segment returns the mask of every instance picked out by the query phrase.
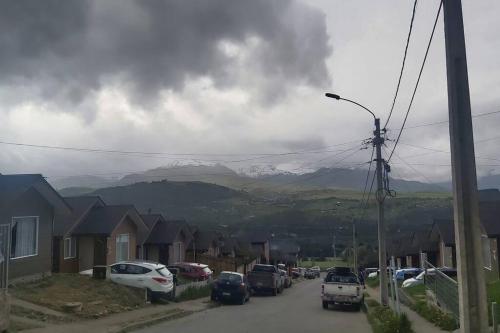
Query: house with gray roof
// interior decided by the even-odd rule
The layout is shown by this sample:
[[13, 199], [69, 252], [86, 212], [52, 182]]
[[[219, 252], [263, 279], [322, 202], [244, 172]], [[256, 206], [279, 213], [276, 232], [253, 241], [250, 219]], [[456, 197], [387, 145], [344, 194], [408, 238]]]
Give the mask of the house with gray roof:
[[65, 201], [47, 182], [40, 174], [21, 174], [17, 175], [0, 175], [0, 222], [2, 233], [0, 237], [0, 245], [2, 264], [8, 263], [8, 276], [10, 282], [41, 277], [51, 273], [52, 263], [52, 246], [53, 224], [55, 215], [67, 215], [71, 213], [71, 209]]
[[53, 246], [59, 241], [58, 251], [53, 252], [57, 254], [59, 265], [54, 265], [54, 271], [63, 272], [77, 272], [90, 269], [95, 266], [108, 265], [121, 261], [135, 259], [136, 257], [137, 244], [142, 244], [147, 233], [147, 226], [133, 205], [106, 205], [99, 197], [75, 197], [66, 199], [73, 208], [73, 213], [70, 218], [57, 217], [54, 224], [57, 231]]
[[141, 247], [143, 255], [143, 259], [159, 262], [168, 265], [179, 262], [185, 261], [186, 254], [186, 250], [193, 240], [193, 236], [185, 220], [166, 220], [161, 214], [146, 214], [141, 216], [147, 225], [149, 230]]

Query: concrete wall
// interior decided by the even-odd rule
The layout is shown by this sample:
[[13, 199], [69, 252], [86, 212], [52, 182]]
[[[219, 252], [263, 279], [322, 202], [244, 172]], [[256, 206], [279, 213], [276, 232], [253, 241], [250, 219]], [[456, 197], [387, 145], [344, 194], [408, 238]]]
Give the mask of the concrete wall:
[[12, 217], [35, 216], [39, 216], [38, 229], [38, 238], [37, 255], [10, 260], [9, 269], [9, 276], [10, 282], [15, 282], [16, 279], [25, 278], [29, 278], [32, 276], [39, 276], [50, 275], [52, 267], [52, 242], [53, 220], [54, 215], [52, 206], [35, 190], [31, 189], [26, 192], [15, 201], [13, 205], [4, 210], [1, 214], [0, 219], [1, 224], [12, 224]]
[[121, 224], [117, 226], [110, 236], [107, 241], [107, 255], [106, 264], [110, 265], [116, 262], [116, 236], [122, 234], [129, 234], [129, 259], [133, 259], [136, 258], [136, 244], [137, 226], [133, 223], [131, 219], [127, 217]]
[[487, 268], [484, 269], [485, 275], [487, 281], [494, 281], [499, 279], [499, 272], [498, 247], [499, 243], [497, 238], [489, 238], [490, 247], [491, 267]]

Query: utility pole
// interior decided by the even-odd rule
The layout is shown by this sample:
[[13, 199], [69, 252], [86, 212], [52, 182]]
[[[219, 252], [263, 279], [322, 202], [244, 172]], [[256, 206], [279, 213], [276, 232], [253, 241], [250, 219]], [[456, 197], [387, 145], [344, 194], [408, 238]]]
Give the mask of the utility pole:
[[461, 0], [444, 0], [444, 26], [446, 53], [449, 120], [454, 208], [454, 216], [458, 274], [460, 322], [460, 330], [464, 333], [484, 333], [488, 331], [488, 324], [486, 290], [484, 277], [478, 199], [474, 146], [466, 55], [463, 21]]
[[326, 97], [344, 101], [354, 104], [368, 112], [372, 115], [375, 123], [375, 127], [373, 143], [376, 149], [376, 160], [377, 190], [376, 195], [378, 206], [378, 230], [379, 252], [380, 303], [383, 305], [388, 305], [387, 266], [386, 241], [386, 230], [384, 220], [384, 205], [383, 207], [385, 196], [383, 186], [382, 172], [384, 165], [381, 151], [381, 147], [384, 142], [384, 138], [381, 137], [380, 124], [380, 119], [376, 117], [372, 111], [363, 105], [355, 101], [341, 97], [339, 95], [331, 93], [325, 93]]
[[353, 220], [352, 228], [353, 230], [353, 261], [354, 271], [357, 275], [358, 273], [358, 263], [357, 252], [356, 227], [356, 222], [357, 221]]
[[334, 230], [332, 242], [333, 254], [334, 258], [336, 258], [337, 257], [336, 252], [336, 237], [335, 232]]
[[381, 137], [380, 126], [380, 119], [375, 117], [375, 127], [373, 143], [376, 149], [376, 165], [377, 187], [376, 197], [378, 205], [378, 227], [379, 259], [379, 270], [380, 292], [380, 303], [383, 305], [388, 305], [387, 267], [386, 240], [386, 232], [384, 218], [384, 194], [382, 174], [383, 162], [381, 150], [381, 147], [385, 140]]

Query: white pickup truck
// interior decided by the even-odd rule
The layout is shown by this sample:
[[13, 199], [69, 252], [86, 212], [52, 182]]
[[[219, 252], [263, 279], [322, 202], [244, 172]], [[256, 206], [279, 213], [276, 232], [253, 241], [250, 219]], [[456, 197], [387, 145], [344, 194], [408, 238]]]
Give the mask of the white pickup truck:
[[355, 307], [355, 309], [359, 311], [364, 301], [363, 288], [357, 276], [348, 268], [337, 268], [330, 271], [324, 280], [322, 287], [322, 304], [324, 309], [328, 309], [329, 304], [351, 305]]

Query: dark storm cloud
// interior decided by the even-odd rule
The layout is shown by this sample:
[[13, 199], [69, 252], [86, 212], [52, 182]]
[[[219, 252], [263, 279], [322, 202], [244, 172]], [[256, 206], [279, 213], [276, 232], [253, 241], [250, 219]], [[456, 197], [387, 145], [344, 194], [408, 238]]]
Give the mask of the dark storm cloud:
[[[329, 44], [324, 14], [318, 10], [293, 0], [209, 0], [205, 1], [155, 0], [132, 1], [128, 0], [52, 0], [38, 1], [24, 0], [8, 1], [1, 0], [0, 20], [0, 84], [6, 86], [33, 85], [44, 98], [59, 97], [63, 100], [79, 101], [90, 92], [99, 90], [110, 82], [120, 85], [136, 98], [149, 99], [162, 89], [181, 90], [187, 80], [206, 76], [211, 78], [217, 87], [226, 87], [262, 83], [258, 88], [251, 87], [267, 100], [290, 86], [299, 85], [321, 86], [330, 82], [325, 62], [331, 52]], [[244, 48], [252, 36], [260, 41], [245, 62], [247, 76], [258, 76], [258, 81], [245, 79], [236, 69], [236, 60], [221, 50], [220, 42], [225, 41]]]

